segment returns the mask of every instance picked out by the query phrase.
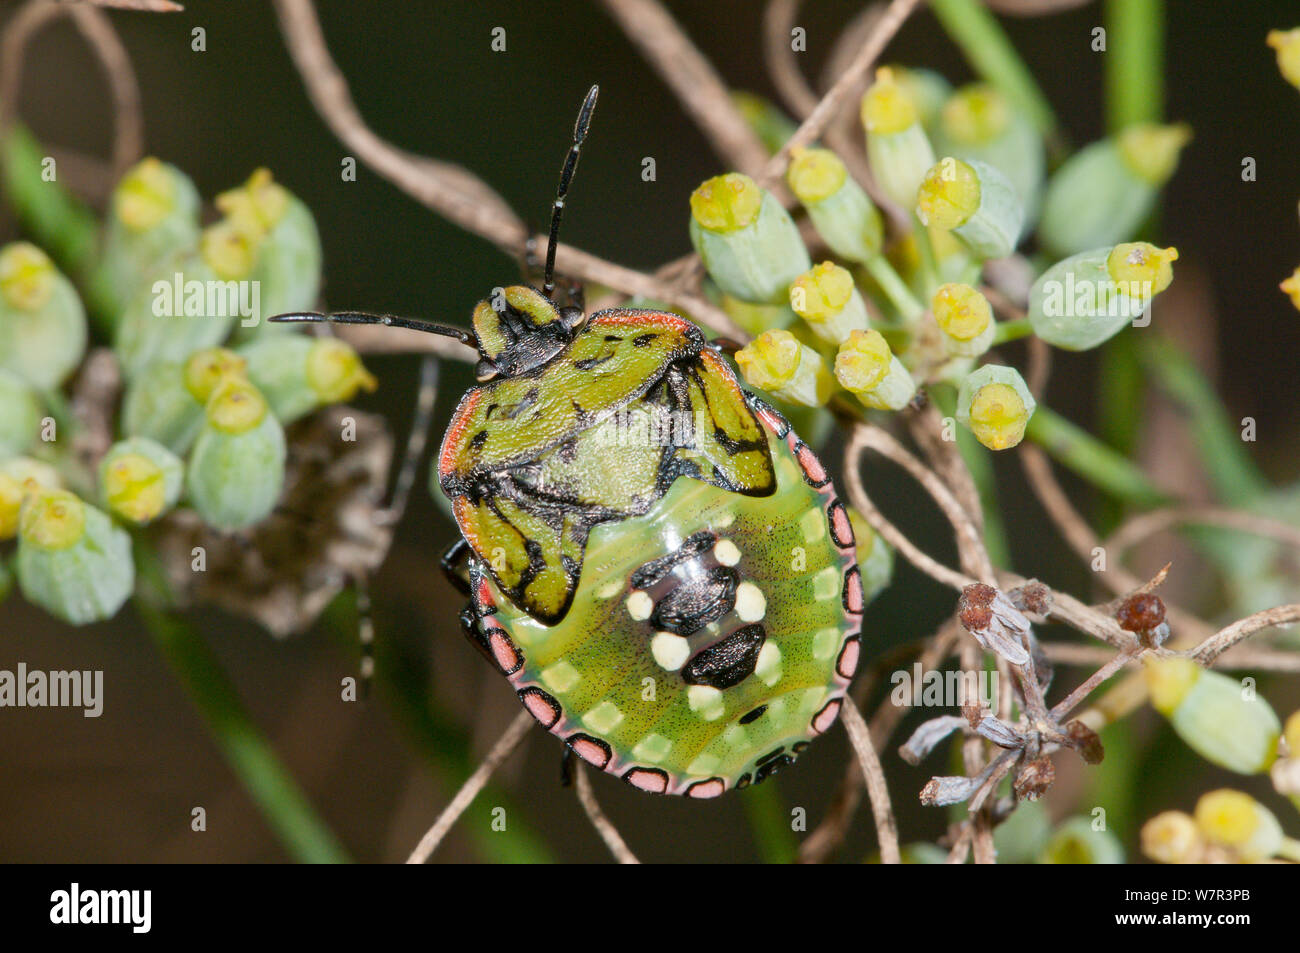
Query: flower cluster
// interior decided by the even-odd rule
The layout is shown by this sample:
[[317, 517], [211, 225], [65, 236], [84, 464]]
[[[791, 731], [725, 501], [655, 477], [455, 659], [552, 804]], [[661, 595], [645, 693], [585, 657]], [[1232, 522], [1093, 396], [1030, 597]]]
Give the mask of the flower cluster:
[[[999, 90], [980, 82], [955, 90], [931, 70], [881, 68], [860, 102], [865, 151], [879, 196], [902, 227], [890, 238], [883, 213], [835, 152], [821, 147], [794, 149], [785, 179], [810, 227], [806, 233], [773, 193], [743, 174], [727, 173], [704, 182], [691, 197], [690, 233], [720, 304], [755, 339], [736, 355], [745, 381], [792, 406], [823, 407], [845, 392], [871, 410], [900, 411], [924, 389], [953, 404], [956, 419], [990, 450], [1014, 448], [1024, 436], [1036, 402], [1019, 372], [991, 352], [995, 344], [1031, 333], [1062, 349], [1094, 348], [1143, 316], [1154, 297], [1170, 285], [1177, 251], [1130, 240], [1152, 208], [1191, 134], [1185, 126], [1142, 124], [1080, 150], [1048, 179], [1043, 139]], [[998, 279], [985, 265], [1020, 255], [1030, 243], [1039, 249], [1025, 260], [1038, 276], [1027, 292], [994, 295], [987, 287]], [[1024, 314], [1005, 313], [999, 322], [992, 301], [1024, 300]]]
[[[245, 531], [270, 515], [285, 488], [286, 424], [376, 386], [352, 347], [333, 337], [306, 336], [295, 326], [266, 323], [268, 314], [314, 307], [320, 285], [321, 251], [316, 226], [306, 206], [260, 168], [246, 183], [215, 198], [219, 220], [203, 228], [199, 192], [186, 174], [151, 157], [137, 164], [116, 184], [91, 265], [82, 269], [80, 288], [41, 247], [21, 241], [0, 249], [0, 544], [13, 550], [11, 558], [0, 550], [0, 584], [14, 576], [24, 597], [65, 621], [79, 625], [112, 617], [135, 589], [134, 545], [141, 529], [178, 507], [191, 507], [209, 528], [222, 532]], [[70, 411], [67, 393], [87, 355], [93, 333], [108, 341], [125, 392], [119, 407], [101, 408], [110, 422], [106, 450], [89, 454], [76, 446], [80, 422]]]

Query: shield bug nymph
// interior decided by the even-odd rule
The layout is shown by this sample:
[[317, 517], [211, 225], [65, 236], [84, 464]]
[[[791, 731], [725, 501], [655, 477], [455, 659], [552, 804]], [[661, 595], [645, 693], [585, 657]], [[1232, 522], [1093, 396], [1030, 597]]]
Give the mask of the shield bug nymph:
[[762, 780], [793, 761], [811, 739], [834, 724], [859, 658], [863, 592], [850, 520], [825, 468], [773, 407], [743, 389], [718, 345], [687, 319], [662, 311], [614, 308], [587, 316], [580, 305], [556, 303], [554, 267], [560, 219], [599, 91], [593, 86], [581, 107], [553, 206], [543, 284], [510, 286], [475, 306], [470, 331], [404, 318], [359, 312], [287, 314], [270, 320], [386, 324], [450, 336], [478, 349], [477, 384], [461, 397], [435, 464], [462, 536], [443, 555], [443, 568], [471, 601], [461, 618], [468, 636], [509, 680], [524, 706], [578, 756], [646, 791], [708, 798]]

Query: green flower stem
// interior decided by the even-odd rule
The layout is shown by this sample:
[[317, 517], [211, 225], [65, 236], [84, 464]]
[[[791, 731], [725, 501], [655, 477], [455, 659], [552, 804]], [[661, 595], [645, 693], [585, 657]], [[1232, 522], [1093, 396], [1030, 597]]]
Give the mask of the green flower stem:
[[1131, 504], [1143, 507], [1157, 506], [1168, 502], [1167, 495], [1154, 486], [1132, 462], [1084, 430], [1039, 403], [1026, 429], [1026, 435], [1061, 463], [1099, 488]]
[[790, 815], [773, 779], [761, 785], [752, 785], [740, 795], [741, 803], [749, 822], [754, 841], [763, 862], [769, 864], [787, 864], [792, 862], [797, 852], [797, 845], [790, 823]]
[[994, 346], [1026, 337], [1034, 333], [1028, 318], [1018, 318], [1000, 322], [996, 326], [993, 342]]
[[1104, 59], [1108, 130], [1113, 134], [1134, 123], [1159, 121], [1162, 117], [1164, 100], [1164, 0], [1106, 0], [1104, 19], [1108, 44]]
[[1050, 142], [1059, 137], [1058, 122], [1046, 98], [994, 15], [978, 0], [931, 0], [930, 5], [937, 18], [979, 75], [1006, 95]]
[[[379, 637], [375, 643], [375, 686], [391, 714], [431, 769], [440, 788], [451, 794], [477, 767], [468, 733], [429, 695], [428, 682], [419, 665], [397, 657], [393, 641]], [[523, 809], [490, 783], [467, 809], [457, 826], [468, 835], [482, 860], [494, 863], [552, 863], [557, 862], [546, 842], [523, 821]], [[349, 589], [327, 606], [322, 620], [336, 643], [355, 657], [359, 649], [354, 595]], [[505, 830], [493, 830], [493, 809], [504, 808], [506, 823]], [[431, 824], [438, 805], [431, 805], [429, 819]]]
[[929, 229], [920, 222], [913, 212], [912, 221], [921, 268], [925, 280], [924, 285], [927, 298], [940, 285], [940, 271], [937, 256]]
[[[876, 281], [893, 306], [903, 318], [904, 323], [910, 325], [919, 320], [925, 309], [912, 293], [906, 283], [883, 255], [876, 255], [865, 261], [865, 268]], [[922, 242], [922, 236], [918, 235], [918, 242]]]
[[1158, 384], [1188, 411], [1189, 426], [1205, 467], [1221, 502], [1234, 507], [1251, 503], [1269, 489], [1269, 483], [1261, 474], [1248, 453], [1239, 431], [1211, 385], [1185, 352], [1170, 342], [1151, 335], [1141, 353], [1142, 363]]
[[[202, 638], [175, 615], [165, 609], [157, 598], [137, 598], [136, 606], [158, 648], [189, 694], [225, 759], [287, 850], [297, 861], [311, 863], [348, 863], [348, 854], [315, 810], [240, 702], [237, 691]], [[139, 571], [156, 596], [165, 584], [157, 558], [137, 546]]]
[[[1163, 0], [1105, 0], [1105, 22], [1108, 44], [1104, 59], [1107, 126], [1112, 135], [1135, 123], [1160, 121], [1164, 114], [1164, 19]], [[1099, 394], [1099, 436], [1126, 456], [1135, 448], [1140, 421], [1139, 408], [1144, 406], [1145, 376], [1141, 371], [1134, 335], [1120, 335], [1108, 342], [1100, 353]], [[1119, 522], [1123, 510], [1112, 501], [1104, 502], [1099, 519], [1104, 528]]]

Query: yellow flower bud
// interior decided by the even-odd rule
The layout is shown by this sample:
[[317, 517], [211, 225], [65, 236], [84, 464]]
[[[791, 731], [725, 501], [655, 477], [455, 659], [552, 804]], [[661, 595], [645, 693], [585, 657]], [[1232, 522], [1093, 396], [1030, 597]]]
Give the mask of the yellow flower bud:
[[1296, 308], [1300, 310], [1300, 268], [1297, 268], [1291, 276], [1281, 282], [1279, 286], [1281, 290], [1289, 296], [1291, 301]]
[[1300, 709], [1290, 715], [1285, 723], [1283, 735], [1286, 740], [1290, 758], [1300, 758]]
[[990, 449], [999, 450], [1016, 446], [1022, 440], [1029, 416], [1023, 401], [1013, 388], [1005, 384], [993, 383], [984, 386], [975, 393], [970, 412], [971, 429], [980, 442]]
[[818, 265], [795, 280], [791, 287], [790, 294], [791, 308], [801, 317], [811, 321], [823, 321], [840, 313], [850, 301], [854, 288], [854, 282], [850, 271], [828, 260]]
[[878, 330], [854, 332], [840, 347], [835, 360], [835, 373], [842, 386], [854, 394], [873, 391], [885, 378], [889, 371], [893, 357], [891, 349]]
[[861, 103], [861, 118], [864, 126], [869, 133], [886, 135], [900, 132], [918, 123], [919, 117], [917, 106], [905, 87], [896, 80], [893, 70], [881, 67], [876, 74], [876, 81], [866, 90]]
[[1143, 852], [1154, 861], [1167, 864], [1194, 863], [1200, 861], [1203, 848], [1203, 839], [1195, 821], [1190, 815], [1179, 811], [1166, 811], [1155, 816], [1144, 824], [1141, 831], [1141, 843]]
[[1254, 862], [1268, 859], [1276, 854], [1283, 842], [1283, 834], [1275, 816], [1248, 794], [1230, 789], [1221, 789], [1202, 796], [1195, 807], [1195, 818], [1197, 826], [1206, 839], [1229, 849], [1242, 861]]
[[21, 483], [16, 479], [8, 474], [0, 473], [0, 540], [12, 539], [18, 531], [19, 515], [25, 492]]
[[1202, 673], [1202, 668], [1190, 659], [1181, 657], [1160, 658], [1147, 655], [1144, 659], [1144, 673], [1152, 706], [1162, 714], [1169, 716], [1178, 708]]
[[994, 330], [992, 309], [985, 297], [976, 289], [965, 283], [948, 283], [939, 287], [932, 298], [931, 309], [936, 321], [946, 340], [950, 353], [962, 356], [976, 356], [986, 350], [991, 343]]
[[230, 219], [225, 219], [204, 229], [200, 237], [200, 254], [205, 263], [224, 281], [244, 279], [251, 273], [256, 262], [256, 243]]
[[165, 479], [162, 469], [147, 457], [137, 453], [125, 453], [119, 455], [104, 469], [103, 488], [104, 499], [110, 510], [128, 521], [136, 523], [146, 523], [158, 516], [166, 507]]
[[952, 157], [945, 157], [931, 168], [922, 182], [918, 193], [917, 206], [918, 216], [923, 224], [951, 230], [965, 223], [979, 209], [981, 193], [980, 181], [973, 168], [967, 163]]
[[113, 212], [117, 220], [132, 232], [143, 232], [158, 225], [174, 210], [177, 200], [175, 180], [167, 166], [157, 158], [148, 157], [136, 164], [120, 181], [113, 194]]
[[834, 152], [824, 149], [797, 148], [792, 154], [792, 161], [787, 173], [787, 183], [801, 203], [812, 203], [822, 201], [837, 192], [843, 185], [847, 177], [847, 172], [843, 163]]
[[785, 400], [805, 406], [822, 406], [828, 400], [833, 388], [833, 383], [819, 355], [785, 330], [775, 329], [763, 333], [735, 355], [735, 360], [747, 382]]
[[1176, 248], [1159, 249], [1149, 243], [1137, 242], [1117, 244], [1109, 254], [1107, 260], [1107, 270], [1112, 280], [1133, 299], [1147, 299], [1168, 288], [1173, 279], [1172, 263], [1178, 259], [1179, 254]]
[[206, 403], [219, 383], [229, 377], [246, 378], [246, 362], [244, 358], [223, 347], [203, 348], [191, 355], [184, 365], [183, 376], [185, 387], [197, 402]]
[[986, 84], [976, 83], [962, 88], [950, 97], [941, 109], [941, 121], [944, 135], [960, 145], [977, 145], [986, 143], [1001, 136], [1011, 123], [1012, 112], [1003, 94], [995, 88]]
[[208, 401], [205, 410], [208, 421], [213, 428], [226, 434], [238, 434], [246, 432], [259, 425], [268, 412], [267, 403], [259, 391], [249, 382], [236, 378], [226, 378], [215, 389]]
[[0, 296], [9, 306], [22, 311], [35, 311], [43, 307], [52, 296], [57, 278], [57, 273], [51, 260], [42, 250], [27, 242], [15, 242], [4, 247], [0, 252]]
[[763, 192], [750, 177], [739, 173], [729, 173], [706, 180], [691, 194], [690, 203], [693, 218], [700, 226], [710, 231], [726, 233], [739, 230], [748, 226], [756, 220], [763, 200]]
[[1279, 69], [1284, 78], [1292, 85], [1300, 89], [1300, 27], [1285, 31], [1275, 29], [1267, 35], [1267, 44], [1277, 51], [1277, 60]]
[[1150, 123], [1141, 123], [1125, 128], [1117, 137], [1116, 144], [1122, 161], [1137, 178], [1152, 185], [1161, 186], [1171, 178], [1177, 166], [1180, 152], [1192, 140], [1192, 129], [1185, 123], [1166, 125]]
[[278, 223], [289, 207], [290, 194], [283, 187], [274, 182], [271, 172], [265, 168], [257, 168], [244, 185], [220, 194], [215, 201], [215, 206], [230, 219], [233, 226], [245, 234], [255, 242]]
[[19, 532], [24, 543], [49, 551], [65, 549], [77, 543], [82, 537], [85, 526], [85, 511], [82, 503], [73, 493], [63, 490], [40, 490], [28, 498], [23, 504], [20, 515]]
[[323, 403], [333, 403], [351, 399], [360, 390], [373, 393], [379, 383], [366, 369], [356, 351], [348, 343], [336, 338], [323, 338], [314, 342], [307, 356], [306, 377], [309, 384]]

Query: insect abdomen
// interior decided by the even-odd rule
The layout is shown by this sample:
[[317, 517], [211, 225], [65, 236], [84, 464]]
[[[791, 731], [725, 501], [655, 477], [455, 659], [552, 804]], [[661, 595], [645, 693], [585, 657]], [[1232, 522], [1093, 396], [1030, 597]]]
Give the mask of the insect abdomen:
[[831, 725], [858, 660], [861, 595], [847, 515], [817, 461], [776, 416], [759, 413], [769, 434], [778, 489], [767, 497], [750, 497], [691, 479], [678, 479], [645, 515], [595, 527], [588, 542], [581, 581], [570, 613], [556, 625], [546, 626], [506, 602], [483, 572], [475, 588], [480, 610], [497, 609], [483, 620], [500, 664], [533, 714], [585, 759], [647, 790], [706, 797], [761, 779], [795, 758], [804, 743]]

